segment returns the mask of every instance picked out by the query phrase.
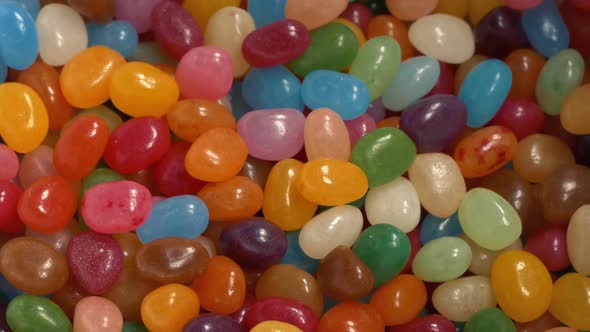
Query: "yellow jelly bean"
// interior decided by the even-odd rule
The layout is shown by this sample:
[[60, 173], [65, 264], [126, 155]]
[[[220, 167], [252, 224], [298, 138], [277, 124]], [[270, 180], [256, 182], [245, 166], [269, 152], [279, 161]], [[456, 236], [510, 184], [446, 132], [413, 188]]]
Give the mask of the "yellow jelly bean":
[[562, 276], [554, 283], [553, 294], [550, 309], [551, 314], [560, 321], [573, 328], [580, 330], [590, 330], [590, 278], [578, 273], [569, 273]]
[[255, 327], [250, 330], [250, 332], [302, 332], [302, 330], [290, 324], [278, 321], [274, 321], [270, 320], [271, 321], [265, 321], [256, 325]]
[[334, 206], [346, 204], [359, 199], [365, 194], [368, 188], [368, 181], [366, 176], [362, 170], [357, 166], [349, 162], [341, 160], [328, 158], [324, 159], [319, 159], [308, 162], [303, 167], [297, 181], [297, 189], [306, 200], [327, 206]]
[[467, 14], [468, 10], [468, 0], [439, 0], [439, 1], [435, 10], [435, 13], [443, 13], [455, 16], [460, 18], [464, 18]]
[[509, 317], [518, 322], [527, 322], [535, 320], [548, 310], [551, 300], [552, 290], [553, 286], [551, 277], [548, 271], [542, 262], [534, 255], [525, 251], [519, 250], [512, 250], [501, 254], [495, 261], [492, 267], [491, 278], [496, 299], [500, 307]]
[[475, 26], [485, 15], [495, 8], [503, 5], [503, 0], [469, 0], [468, 8], [469, 14], [469, 19], [471, 23]]
[[304, 164], [302, 162], [292, 159], [287, 159], [279, 162], [273, 167], [266, 182], [263, 209], [264, 217], [286, 231], [291, 231], [301, 229], [314, 215], [317, 208], [317, 204], [307, 200], [296, 190], [296, 181], [301, 172]]
[[333, 21], [333, 22], [342, 24], [349, 28], [354, 34], [358, 42], [359, 46], [358, 45], [359, 48], [363, 46], [366, 42], [367, 41], [365, 36], [363, 32], [358, 25], [355, 24], [349, 20], [342, 18], [338, 18]]
[[30, 152], [39, 146], [45, 138], [48, 132], [49, 122], [48, 113], [40, 97], [33, 89], [26, 85], [19, 83], [5, 83], [0, 85], [0, 134], [8, 146], [19, 153], [26, 153]]
[[147, 294], [144, 298], [141, 304], [141, 317], [144, 324], [150, 332], [181, 332], [188, 321], [198, 316], [200, 303], [198, 295], [189, 287], [179, 284], [169, 284], [158, 288]]
[[183, 3], [183, 7], [187, 9], [204, 32], [206, 28], [209, 20], [212, 15], [216, 12], [224, 7], [232, 6], [239, 7], [241, 0], [185, 0]]
[[121, 66], [113, 73], [110, 86], [110, 97], [115, 106], [121, 111], [133, 117], [149, 116], [160, 117], [166, 114], [176, 102], [179, 96], [179, 88], [175, 80], [169, 75], [163, 71], [149, 64], [140, 62], [130, 62]]

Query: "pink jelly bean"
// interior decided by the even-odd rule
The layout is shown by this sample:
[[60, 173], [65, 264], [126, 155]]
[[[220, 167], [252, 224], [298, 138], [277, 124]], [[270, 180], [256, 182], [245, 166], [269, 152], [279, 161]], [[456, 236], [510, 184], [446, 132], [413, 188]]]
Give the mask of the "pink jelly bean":
[[115, 0], [115, 17], [118, 19], [127, 21], [136, 29], [138, 33], [143, 33], [148, 31], [151, 29], [152, 25], [151, 15], [154, 8], [162, 0], [142, 0], [140, 5], [137, 0]]
[[517, 10], [524, 10], [532, 8], [540, 4], [543, 0], [504, 0], [504, 2], [507, 6]]
[[203, 39], [202, 31], [188, 11], [178, 3], [171, 1], [163, 1], [153, 9], [152, 16], [152, 28], [156, 41], [163, 50], [171, 57], [176, 60], [179, 60], [191, 49], [202, 45]]
[[550, 272], [560, 271], [566, 268], [570, 265], [570, 261], [567, 250], [567, 225], [553, 224], [548, 224], [534, 232], [528, 236], [524, 249], [530, 252], [539, 258]]
[[186, 171], [185, 162], [185, 157], [191, 146], [189, 142], [179, 141], [174, 143], [158, 163], [154, 169], [154, 179], [159, 190], [163, 194], [170, 197], [174, 196], [196, 194], [205, 186], [206, 182], [194, 178]]
[[90, 296], [82, 299], [76, 304], [73, 322], [73, 329], [77, 332], [108, 332], [123, 331], [123, 316], [116, 304], [106, 298], [94, 296]]
[[367, 113], [363, 113], [361, 116], [354, 119], [344, 121], [348, 130], [351, 146], [354, 146], [359, 139], [376, 128], [376, 123], [374, 119]]
[[78, 285], [84, 290], [91, 294], [98, 295], [106, 293], [113, 285], [117, 280], [123, 269], [123, 262], [124, 258], [123, 253], [117, 241], [110, 235], [97, 233], [89, 231], [77, 234], [70, 240], [67, 251], [67, 258], [69, 267], [72, 274]]
[[57, 175], [57, 171], [54, 166], [53, 159], [53, 150], [50, 146], [41, 145], [36, 149], [29, 153], [24, 155], [21, 161], [18, 175], [21, 186], [26, 189], [28, 187], [40, 178], [47, 176]]
[[17, 176], [19, 168], [19, 160], [14, 150], [4, 144], [0, 144], [0, 165], [3, 165], [0, 168], [0, 181], [5, 180], [9, 180], [14, 178]]
[[305, 120], [305, 116], [300, 111], [293, 109], [271, 109], [267, 110], [259, 110], [246, 113], [239, 121], [237, 127], [238, 132], [247, 144], [249, 154], [254, 157], [259, 159], [276, 161], [293, 157], [301, 150], [304, 140], [304, 135], [303, 131]]
[[89, 227], [97, 232], [110, 234], [127, 232], [135, 230], [143, 223], [150, 213], [152, 205], [150, 190], [138, 183], [131, 181], [113, 181], [96, 185], [87, 190], [82, 199], [81, 206], [81, 210], [82, 216]]
[[200, 46], [192, 49], [184, 55], [177, 66], [176, 77], [182, 95], [186, 98], [216, 100], [225, 96], [231, 88], [233, 81], [233, 70], [231, 57], [225, 49], [213, 46]]
[[437, 94], [454, 94], [454, 70], [452, 66], [446, 63], [439, 61], [440, 68], [440, 72], [438, 80], [432, 90], [428, 93], [426, 97], [431, 96]]
[[361, 3], [349, 3], [346, 10], [339, 16], [346, 19], [352, 22], [358, 26], [366, 33], [369, 23], [373, 15], [371, 9], [367, 6]]

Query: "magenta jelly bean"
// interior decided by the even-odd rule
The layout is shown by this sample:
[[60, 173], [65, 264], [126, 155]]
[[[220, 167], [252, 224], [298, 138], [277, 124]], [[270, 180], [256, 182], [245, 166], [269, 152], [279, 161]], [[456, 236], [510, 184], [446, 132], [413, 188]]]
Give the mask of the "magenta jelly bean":
[[302, 23], [294, 20], [284, 19], [267, 25], [252, 32], [244, 40], [242, 46], [242, 50], [245, 60], [254, 67], [265, 68], [287, 63], [297, 58], [302, 55], [310, 44], [311, 38], [308, 30]]
[[317, 330], [318, 320], [311, 309], [304, 304], [290, 299], [278, 297], [270, 297], [255, 302], [249, 309], [245, 317], [244, 324], [247, 330], [251, 330], [253, 327], [262, 322], [271, 320], [285, 322], [297, 327], [304, 332], [314, 332]]
[[152, 205], [151, 195], [150, 190], [138, 183], [131, 181], [112, 181], [96, 185], [87, 190], [82, 199], [81, 206], [81, 212], [82, 216], [89, 227], [96, 232], [109, 234], [129, 232], [138, 228], [146, 219], [149, 215]]
[[344, 121], [346, 126], [348, 130], [351, 146], [354, 146], [359, 139], [376, 128], [376, 123], [374, 118], [367, 113], [363, 113], [362, 115], [354, 119]]
[[103, 156], [104, 160], [110, 168], [122, 174], [129, 174], [136, 173], [153, 165], [159, 161], [169, 149], [171, 140], [168, 126], [165, 120], [153, 117], [143, 117], [130, 120], [116, 128], [111, 135]]
[[25, 227], [19, 217], [17, 209], [18, 203], [23, 191], [17, 184], [7, 181], [0, 181], [0, 232], [11, 233], [20, 233]]
[[524, 138], [529, 135], [541, 132], [545, 122], [545, 117], [544, 113], [536, 103], [522, 99], [512, 99], [510, 98], [506, 100], [492, 120], [490, 124], [504, 126], [512, 130], [519, 140]]
[[304, 140], [304, 129], [305, 117], [302, 112], [295, 109], [271, 109], [269, 110], [259, 110], [246, 113], [239, 121], [237, 127], [238, 132], [248, 146], [248, 153], [252, 156], [259, 159], [277, 161], [293, 157], [300, 151], [303, 146]]
[[539, 258], [550, 272], [560, 271], [566, 268], [570, 265], [570, 261], [567, 249], [567, 225], [552, 224], [545, 225], [528, 236], [526, 242], [524, 249], [530, 252]]
[[176, 78], [182, 97], [189, 98], [215, 100], [222, 98], [230, 91], [233, 81], [233, 70], [231, 57], [225, 49], [213, 46], [203, 46], [194, 48], [185, 54], [180, 61], [177, 67], [176, 74]]
[[156, 42], [172, 59], [179, 60], [191, 49], [202, 45], [203, 41], [203, 34], [200, 28], [188, 11], [179, 4], [173, 1], [162, 1], [153, 9], [152, 16], [152, 28]]
[[185, 164], [185, 157], [191, 146], [189, 142], [179, 141], [172, 144], [169, 150], [159, 162], [155, 166], [153, 175], [158, 189], [161, 193], [169, 197], [181, 195], [196, 194], [205, 186], [206, 182], [194, 178], [186, 171]]
[[117, 280], [123, 269], [123, 253], [117, 241], [110, 235], [97, 233], [91, 231], [78, 234], [72, 237], [68, 245], [67, 254], [68, 265], [73, 276], [78, 285], [84, 290], [90, 294], [99, 295], [106, 293], [113, 285]]
[[18, 173], [19, 167], [19, 160], [14, 150], [4, 144], [0, 144], [0, 165], [2, 165], [0, 168], [0, 181], [5, 180], [10, 180], [16, 177]]
[[148, 31], [151, 29], [152, 25], [151, 15], [154, 8], [161, 0], [142, 0], [140, 5], [136, 0], [114, 0], [115, 4], [115, 17], [118, 19], [127, 21], [136, 29], [138, 33], [143, 33]]

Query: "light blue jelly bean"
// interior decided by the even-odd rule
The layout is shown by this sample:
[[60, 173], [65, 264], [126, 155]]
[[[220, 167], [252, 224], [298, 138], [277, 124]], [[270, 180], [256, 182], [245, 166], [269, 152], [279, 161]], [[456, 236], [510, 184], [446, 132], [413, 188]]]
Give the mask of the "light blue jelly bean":
[[403, 110], [430, 92], [439, 79], [440, 73], [440, 65], [437, 60], [428, 56], [420, 56], [406, 60], [402, 63], [396, 76], [384, 93], [382, 100], [385, 107], [391, 110], [399, 111]]
[[313, 275], [315, 275], [319, 266], [320, 260], [313, 259], [307, 256], [301, 249], [299, 242], [299, 231], [293, 231], [291, 232], [286, 232], [288, 241], [288, 245], [287, 250], [280, 262], [282, 264], [289, 264], [294, 265], [300, 268]]
[[0, 63], [0, 83], [3, 83], [6, 79], [8, 72], [8, 67], [4, 64]]
[[482, 62], [471, 70], [464, 80], [460, 88], [459, 97], [465, 104], [467, 108], [467, 126], [473, 128], [478, 128], [483, 126], [491, 120], [504, 102], [510, 90], [512, 82], [512, 74], [510, 69], [504, 62], [494, 59], [490, 59]]
[[254, 21], [257, 29], [258, 28], [276, 21], [281, 20], [285, 18], [285, 12], [286, 0], [248, 0], [248, 10]]
[[0, 0], [0, 2], [9, 1], [15, 2], [16, 3], [21, 7], [27, 11], [28, 11], [32, 18], [34, 19], [38, 16], [40, 9], [40, 1], [38, 0]]
[[115, 50], [120, 53], [123, 57], [128, 58], [132, 56], [138, 47], [138, 33], [127, 21], [112, 21], [107, 23], [98, 23], [90, 22], [87, 24], [87, 28], [89, 39], [89, 46], [103, 45]]
[[202, 200], [195, 196], [189, 195], [182, 195], [166, 199], [154, 205], [148, 219], [136, 230], [139, 240], [143, 243], [148, 243], [155, 240], [168, 237], [179, 237], [191, 239], [200, 235], [204, 232], [208, 225], [209, 212], [206, 206]]
[[328, 70], [317, 70], [308, 74], [303, 82], [301, 92], [304, 104], [308, 107], [313, 110], [324, 107], [326, 107], [336, 112], [345, 120], [353, 119], [358, 117], [366, 111], [370, 102], [370, 93], [368, 88], [364, 82], [357, 78], [350, 75]]
[[293, 108], [303, 111], [303, 103], [301, 99], [301, 84], [298, 78], [293, 74], [284, 66], [276, 66], [269, 68], [253, 68], [247, 75], [242, 83], [242, 95], [247, 104], [254, 109]]
[[231, 89], [229, 93], [230, 97], [230, 101], [232, 106], [232, 112], [237, 121], [238, 120], [247, 113], [254, 109], [248, 105], [245, 101], [242, 95], [242, 88], [243, 82], [240, 80], [234, 80]]
[[521, 18], [524, 31], [529, 41], [537, 51], [547, 57], [552, 57], [560, 51], [569, 48], [570, 38], [568, 29], [561, 16], [557, 6], [553, 0], [544, 0], [540, 5], [524, 11]]
[[34, 20], [28, 12], [16, 3], [8, 1], [6, 2], [0, 2], [0, 61], [10, 67], [19, 70], [23, 70], [32, 65], [38, 56], [38, 37]]
[[157, 43], [153, 42], [143, 42], [139, 43], [135, 51], [129, 60], [134, 61], [144, 62], [152, 64], [166, 64], [176, 66], [177, 62], [172, 59], [165, 54]]
[[435, 239], [442, 237], [457, 236], [461, 235], [463, 231], [459, 222], [458, 216], [457, 212], [451, 216], [446, 218], [440, 218], [435, 216], [429, 213], [425, 218], [420, 229], [420, 240], [423, 245]]

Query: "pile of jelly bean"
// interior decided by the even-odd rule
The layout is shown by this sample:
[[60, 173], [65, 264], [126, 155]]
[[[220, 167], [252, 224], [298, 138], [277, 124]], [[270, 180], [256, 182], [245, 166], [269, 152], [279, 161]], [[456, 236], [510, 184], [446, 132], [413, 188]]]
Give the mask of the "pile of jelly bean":
[[590, 70], [590, 0], [92, 0], [0, 0], [0, 332], [454, 332], [566, 332], [590, 330]]

